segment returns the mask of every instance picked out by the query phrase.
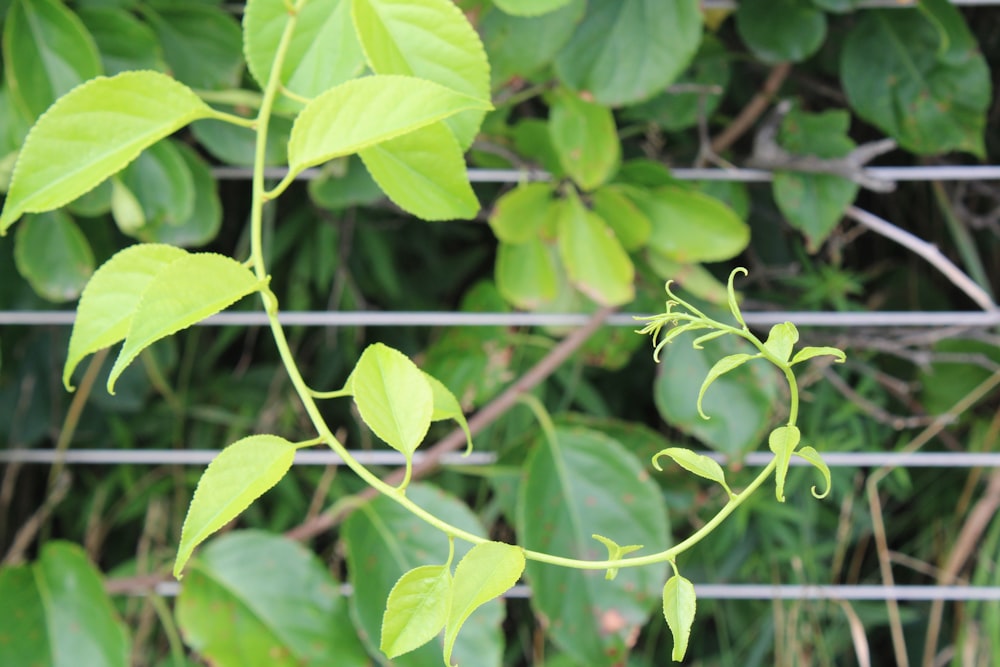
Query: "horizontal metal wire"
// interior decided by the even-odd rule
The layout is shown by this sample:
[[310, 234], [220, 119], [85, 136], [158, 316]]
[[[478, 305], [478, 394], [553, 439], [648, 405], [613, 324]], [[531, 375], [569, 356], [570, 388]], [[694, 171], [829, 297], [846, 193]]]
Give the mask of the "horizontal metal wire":
[[[162, 449], [139, 450], [117, 449], [71, 449], [61, 455], [50, 449], [0, 449], [0, 463], [52, 464], [58, 460], [75, 465], [111, 465], [116, 464], [205, 466], [218, 455], [219, 450], [184, 450]], [[906, 453], [884, 452], [822, 452], [822, 458], [831, 467], [876, 467], [887, 466], [905, 468], [939, 467], [944, 468], [1000, 467], [1000, 453], [952, 452], [920, 452]], [[386, 450], [369, 451], [351, 451], [352, 456], [365, 465], [402, 466], [406, 463], [404, 456], [398, 452]], [[343, 465], [343, 460], [331, 450], [297, 451], [294, 463], [300, 465]], [[467, 456], [457, 453], [445, 454], [443, 463], [447, 465], [489, 465], [496, 462], [496, 454], [489, 452], [474, 452]], [[763, 467], [771, 461], [773, 454], [761, 451], [748, 453], [741, 463], [753, 467]], [[714, 452], [704, 451], [700, 453], [723, 463], [727, 463], [727, 456]], [[805, 466], [812, 464], [798, 458], [793, 458], [790, 465]], [[418, 450], [413, 457], [414, 463], [419, 463], [424, 455]]]
[[[938, 600], [947, 601], [1000, 601], [1000, 586], [943, 586], [819, 585], [717, 584], [695, 584], [696, 597], [702, 600], [822, 600], [877, 601], [891, 600], [921, 602]], [[182, 586], [179, 582], [161, 582], [155, 586], [156, 593], [163, 596], [177, 596]], [[519, 584], [504, 593], [502, 597], [510, 599], [526, 599], [531, 597], [530, 586]], [[342, 584], [340, 594], [348, 596], [354, 592], [351, 584]]]
[[[585, 324], [590, 316], [584, 313], [479, 313], [444, 311], [407, 312], [403, 311], [289, 311], [279, 313], [279, 320], [286, 326], [346, 327], [355, 326], [371, 327], [392, 326], [406, 327], [457, 326], [577, 326]], [[748, 325], [759, 327], [790, 321], [801, 327], [1000, 327], [1000, 311], [885, 311], [863, 312], [765, 311], [742, 313]], [[47, 325], [73, 325], [75, 311], [0, 311], [0, 325], [42, 326]], [[266, 326], [268, 322], [263, 311], [220, 313], [198, 323], [209, 326]], [[635, 328], [642, 325], [635, 319], [645, 314], [633, 313], [617, 313], [607, 319], [609, 325]]]
[[[890, 181], [948, 181], [971, 180], [1000, 180], [1000, 165], [931, 165], [927, 166], [890, 166], [868, 167], [865, 171], [878, 178]], [[680, 180], [704, 180], [750, 182], [766, 182], [773, 179], [773, 172], [759, 169], [677, 168], [670, 171], [671, 175]], [[467, 173], [470, 182], [487, 183], [515, 183], [529, 181], [550, 180], [550, 174], [540, 170], [469, 168]], [[220, 166], [212, 169], [213, 176], [220, 180], [251, 180], [253, 169], [246, 167]], [[265, 177], [280, 180], [289, 172], [286, 167], [270, 167], [265, 170]], [[301, 171], [295, 180], [311, 180], [320, 176], [322, 169], [312, 168]]]

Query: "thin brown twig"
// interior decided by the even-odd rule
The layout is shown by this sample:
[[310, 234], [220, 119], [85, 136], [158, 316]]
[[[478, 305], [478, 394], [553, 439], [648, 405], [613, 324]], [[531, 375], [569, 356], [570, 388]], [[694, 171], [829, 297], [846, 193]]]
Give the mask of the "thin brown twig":
[[[597, 331], [614, 309], [606, 307], [596, 312], [583, 326], [575, 330], [560, 342], [543, 358], [496, 398], [480, 410], [467, 421], [471, 435], [476, 435], [513, 407], [521, 395], [532, 389], [549, 376]], [[461, 448], [466, 444], [464, 431], [458, 428], [427, 449], [421, 461], [413, 466], [412, 479], [416, 480], [428, 474], [437, 468], [444, 455]], [[335, 526], [355, 507], [358, 503], [336, 503], [334, 512], [329, 511], [312, 518], [285, 533], [286, 537], [298, 540], [307, 540]], [[401, 468], [384, 479], [387, 484], [398, 485], [402, 480], [405, 473]], [[374, 497], [378, 492], [369, 487], [357, 495], [360, 502]]]
[[760, 90], [740, 112], [734, 120], [718, 135], [711, 141], [711, 152], [718, 154], [725, 151], [750, 129], [763, 113], [767, 110], [781, 86], [791, 71], [791, 63], [780, 63], [772, 69]]

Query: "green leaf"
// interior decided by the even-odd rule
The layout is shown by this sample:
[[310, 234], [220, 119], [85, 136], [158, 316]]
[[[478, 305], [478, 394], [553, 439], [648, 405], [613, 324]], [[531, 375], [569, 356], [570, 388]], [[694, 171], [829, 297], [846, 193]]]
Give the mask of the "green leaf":
[[[790, 171], [776, 171], [772, 188], [776, 202], [792, 226], [806, 234], [809, 250], [813, 252], [822, 244], [840, 221], [846, 208], [853, 202], [858, 191], [858, 184], [833, 174], [812, 174]], [[794, 109], [784, 118], [779, 139], [782, 146], [792, 153], [820, 158], [840, 158], [851, 152], [856, 145], [847, 135], [850, 119], [846, 112], [837, 110], [816, 114], [810, 114]]]
[[433, 411], [431, 417], [432, 422], [449, 419], [454, 419], [466, 435], [467, 443], [466, 455], [471, 453], [473, 446], [472, 435], [467, 421], [458, 400], [448, 387], [425, 371], [424, 375], [430, 386], [433, 397]]
[[769, 332], [768, 337], [764, 344], [765, 349], [776, 358], [782, 362], [788, 362], [795, 344], [799, 340], [799, 336], [796, 326], [790, 322], [785, 322], [773, 325]]
[[412, 569], [401, 577], [389, 593], [383, 618], [380, 645], [380, 650], [391, 659], [420, 647], [427, 643], [443, 630], [447, 621], [452, 597], [452, 577], [447, 565], [427, 565]]
[[161, 48], [154, 32], [144, 23], [124, 9], [109, 7], [85, 7], [77, 9], [77, 14], [96, 44], [103, 67], [104, 73], [110, 76], [126, 71], [139, 70], [149, 70], [164, 71], [166, 66]]
[[96, 45], [78, 17], [57, 0], [17, 0], [10, 6], [5, 19], [3, 38], [3, 53], [7, 79], [12, 97], [30, 118], [37, 118], [58, 98], [83, 82], [101, 74], [101, 66]]
[[746, 362], [759, 356], [754, 354], [739, 353], [729, 355], [718, 360], [709, 370], [700, 388], [697, 400], [697, 408], [700, 415], [703, 419], [710, 419], [703, 409], [703, 400], [708, 389], [718, 378], [746, 363]]
[[193, 205], [188, 216], [172, 224], [166, 221], [156, 224], [146, 224], [136, 235], [141, 239], [148, 242], [157, 242], [188, 247], [204, 245], [215, 238], [221, 226], [222, 218], [222, 208], [216, 181], [213, 177], [209, 166], [192, 147], [183, 144], [175, 144], [192, 178], [194, 188]]
[[[313, 97], [360, 74], [364, 65], [364, 56], [353, 26], [350, 0], [311, 0], [298, 12], [297, 21], [285, 54], [280, 80], [284, 87], [301, 96]], [[289, 18], [288, 6], [285, 0], [253, 0], [246, 5], [243, 24], [245, 56], [249, 71], [262, 89], [266, 88], [281, 37]]]
[[818, 470], [825, 480], [826, 487], [823, 492], [819, 493], [814, 485], [811, 489], [811, 493], [818, 499], [824, 498], [828, 495], [832, 488], [831, 474], [829, 468], [819, 453], [812, 446], [803, 446], [795, 451], [794, 454], [804, 459], [814, 466]]
[[657, 461], [660, 456], [666, 456], [670, 458], [683, 468], [703, 478], [719, 483], [726, 491], [729, 496], [733, 498], [733, 493], [725, 480], [725, 475], [723, 469], [714, 459], [697, 453], [685, 448], [671, 447], [660, 451], [652, 457], [652, 464], [658, 470], [663, 470]]
[[736, 290], [734, 285], [737, 274], [748, 275], [748, 270], [743, 267], [738, 267], [732, 270], [727, 281], [727, 300], [730, 311], [733, 316], [741, 326], [745, 327], [746, 324], [739, 307]]
[[742, 39], [758, 58], [767, 63], [792, 62], [801, 62], [816, 52], [822, 44], [826, 35], [827, 22], [824, 12], [818, 9], [808, 0], [746, 0], [740, 2], [736, 15], [736, 25]]
[[558, 293], [560, 278], [559, 271], [554, 254], [541, 240], [535, 239], [522, 244], [510, 244], [501, 242], [498, 247], [495, 265], [495, 279], [497, 288], [503, 298], [514, 306], [526, 310], [536, 310], [554, 300]]
[[[341, 537], [345, 548], [348, 574], [353, 590], [350, 602], [357, 632], [372, 652], [377, 651], [384, 612], [390, 591], [403, 573], [426, 563], [445, 563], [449, 557], [448, 541], [442, 533], [415, 516], [388, 497], [380, 496], [360, 506], [346, 519], [341, 528]], [[458, 664], [488, 667], [501, 667], [504, 643], [501, 632], [502, 604], [497, 600], [488, 604], [469, 619], [455, 643], [454, 656]], [[472, 534], [484, 536], [486, 531], [466, 504], [430, 485], [418, 483], [407, 488], [407, 496], [426, 511]], [[442, 664], [442, 650], [439, 642], [421, 647], [392, 661], [395, 667], [423, 667]], [[469, 547], [466, 542], [455, 541], [455, 557], [461, 558]]]
[[769, 447], [778, 460], [776, 471], [776, 497], [779, 502], [785, 502], [784, 489], [785, 481], [791, 457], [800, 441], [800, 431], [796, 426], [789, 425], [775, 428], [769, 436]]
[[111, 202], [111, 213], [115, 223], [122, 233], [134, 236], [142, 226], [146, 224], [145, 214], [142, 205], [133, 193], [121, 181], [119, 177], [112, 177], [107, 183], [111, 184], [112, 191]]
[[526, 243], [538, 238], [546, 225], [554, 203], [552, 185], [547, 183], [523, 183], [503, 194], [497, 201], [488, 219], [489, 224], [498, 240], [507, 244], [519, 244]]
[[695, 262], [711, 262], [731, 259], [744, 250], [749, 242], [750, 235], [749, 226], [721, 201], [703, 193], [678, 186], [662, 186], [645, 192], [633, 190], [629, 191], [638, 207], [649, 219], [652, 224], [652, 232], [648, 242], [648, 246], [670, 259], [686, 263]]
[[838, 348], [825, 346], [817, 347], [808, 346], [801, 349], [794, 355], [789, 365], [793, 365], [806, 360], [819, 356], [831, 356], [835, 357], [835, 362], [842, 363], [847, 360], [844, 352]]
[[492, 72], [492, 81], [495, 88], [515, 77], [527, 78], [550, 64], [555, 56], [569, 40], [583, 16], [586, 6], [585, 0], [571, 0], [559, 9], [537, 16], [514, 16], [498, 10], [486, 12], [479, 22], [478, 27], [488, 54]]
[[113, 395], [115, 382], [122, 372], [141, 351], [153, 343], [223, 310], [242, 298], [260, 289], [263, 285], [247, 267], [228, 257], [212, 253], [200, 253], [187, 255], [167, 264], [149, 283], [142, 294], [133, 314], [125, 341], [108, 377], [107, 390]]
[[322, 561], [306, 548], [293, 540], [260, 531], [233, 531], [220, 536], [204, 546], [190, 564], [175, 609], [176, 617], [186, 645], [214, 667], [289, 667], [327, 665], [342, 667], [369, 667], [372, 663], [351, 624], [346, 599], [340, 595], [339, 585]]
[[468, 180], [462, 151], [451, 132], [443, 123], [436, 123], [360, 150], [359, 154], [371, 176], [391, 200], [405, 210], [425, 220], [473, 219], [481, 206]]
[[658, 411], [668, 423], [703, 442], [711, 448], [736, 458], [756, 447], [767, 432], [782, 385], [781, 378], [772, 364], [745, 364], [730, 371], [713, 382], [711, 391], [703, 396], [702, 410], [712, 415], [712, 420], [702, 419], [697, 397], [688, 382], [678, 382], [675, 378], [703, 378], [721, 358], [734, 354], [757, 353], [747, 342], [727, 335], [699, 352], [679, 339], [666, 348], [654, 388], [654, 398]]
[[206, 539], [242, 513], [254, 501], [280, 481], [292, 466], [296, 449], [293, 443], [274, 435], [253, 435], [241, 439], [228, 446], [217, 455], [202, 474], [185, 518], [173, 570], [174, 576], [180, 580], [185, 565], [196, 547]]
[[[218, 160], [230, 165], [252, 167], [255, 157], [257, 133], [252, 129], [233, 124], [232, 122], [210, 118], [193, 122], [190, 130], [200, 146]], [[269, 120], [265, 152], [265, 166], [284, 166], [287, 158], [287, 145], [292, 125], [293, 119], [275, 115]], [[215, 105], [220, 111], [227, 112], [237, 116], [251, 117], [251, 109], [226, 105]]]
[[[520, 485], [515, 526], [523, 547], [576, 558], [603, 559], [606, 549], [591, 536], [612, 534], [623, 543], [650, 545], [656, 551], [669, 546], [667, 518], [660, 492], [636, 456], [610, 437], [591, 429], [557, 426], [554, 439], [539, 438], [524, 466], [524, 477]], [[655, 606], [666, 571], [666, 563], [647, 567], [622, 569], [613, 581], [607, 581], [600, 572], [565, 569], [528, 561], [525, 574], [532, 588], [531, 606], [539, 616], [560, 621], [549, 626], [548, 637], [580, 665], [602, 665], [624, 663], [639, 628], [643, 626]]]
[[555, 62], [556, 73], [561, 81], [574, 90], [590, 92], [596, 102], [606, 105], [621, 105], [646, 99], [672, 83], [688, 66], [700, 43], [702, 18], [697, 0], [681, 0], [665, 3], [655, 0], [591, 0], [588, 4], [587, 14], [568, 44], [558, 55]]
[[552, 142], [564, 170], [581, 189], [589, 191], [605, 183], [617, 170], [621, 156], [621, 149], [613, 115], [610, 108], [581, 99], [578, 95], [563, 90], [556, 93], [550, 106], [549, 126]]
[[81, 547], [61, 541], [43, 543], [38, 561], [33, 564], [0, 568], [0, 634], [0, 664], [13, 666], [75, 667], [81, 665], [100, 667], [126, 667], [130, 664], [129, 655], [130, 645], [128, 634], [104, 588], [102, 578]]
[[594, 191], [591, 195], [594, 212], [604, 220], [613, 231], [624, 249], [628, 251], [636, 250], [647, 244], [652, 228], [650, 221], [626, 194], [631, 188], [625, 185], [605, 185]]
[[220, 7], [214, 7], [195, 0], [175, 0], [156, 4], [155, 8], [143, 6], [143, 16], [155, 33], [163, 49], [165, 59], [173, 76], [181, 82], [196, 89], [226, 89], [238, 87], [243, 67], [241, 29], [232, 16]]
[[213, 112], [189, 89], [165, 75], [153, 72], [128, 72], [109, 78], [99, 77], [76, 88], [63, 97], [38, 120], [21, 150], [0, 220], [0, 232], [4, 232], [24, 213], [52, 210], [69, 203], [124, 167], [147, 148], [195, 119], [211, 116]]
[[877, 10], [863, 12], [843, 43], [840, 64], [840, 76], [848, 100], [858, 115], [890, 134], [902, 147], [920, 154], [934, 154], [963, 149], [981, 157], [985, 155], [984, 138], [986, 112], [993, 100], [989, 69], [958, 10], [944, 0], [925, 0], [920, 7], [931, 8], [937, 20], [931, 20], [919, 9]]
[[[626, 546], [618, 545], [614, 540], [594, 533], [591, 537], [605, 545], [608, 550], [608, 560], [620, 560], [626, 555], [641, 549], [644, 545], [628, 545]], [[610, 581], [615, 579], [618, 573], [620, 568], [616, 567], [611, 567], [606, 572], [605, 579]]]
[[54, 211], [27, 217], [17, 231], [14, 249], [14, 257], [18, 272], [28, 281], [34, 291], [47, 300], [58, 303], [76, 299], [82, 292], [95, 267], [94, 255], [85, 236], [73, 219], [63, 211]]
[[520, 547], [497, 542], [486, 542], [474, 546], [457, 565], [452, 586], [451, 604], [445, 631], [444, 658], [446, 665], [451, 665], [451, 657], [459, 631], [472, 613], [484, 604], [498, 597], [515, 585], [525, 568], [525, 557]]
[[128, 247], [118, 252], [98, 268], [82, 293], [71, 333], [67, 357], [63, 372], [63, 383], [67, 390], [73, 390], [70, 380], [75, 368], [85, 356], [124, 340], [144, 292], [153, 279], [169, 264], [187, 255], [185, 251], [171, 246], [151, 244], [142, 244]]
[[[295, 120], [288, 145], [290, 170], [294, 173], [337, 157], [345, 156], [438, 122], [463, 110], [492, 108], [488, 102], [470, 97], [427, 80], [395, 75], [375, 75], [340, 84], [311, 101]], [[372, 113], [372, 109], [380, 109], [379, 113]]]
[[621, 305], [635, 298], [634, 280], [635, 270], [631, 260], [610, 228], [597, 214], [585, 208], [579, 198], [573, 195], [559, 203], [559, 222], [558, 243], [559, 253], [572, 285], [594, 301], [603, 305]]
[[351, 157], [331, 162], [321, 170], [319, 177], [309, 181], [308, 188], [309, 196], [316, 205], [331, 210], [340, 210], [356, 206], [369, 205], [384, 198], [384, 194], [370, 175], [359, 158]]
[[195, 188], [193, 176], [177, 145], [170, 138], [158, 142], [144, 151], [119, 174], [121, 184], [131, 192], [142, 207], [145, 223], [152, 226], [167, 225], [177, 225], [191, 216], [195, 201]]
[[400, 352], [377, 342], [364, 350], [351, 375], [351, 389], [360, 414], [367, 426], [380, 438], [393, 448], [406, 456], [408, 471], [413, 453], [425, 437], [433, 417], [434, 403], [433, 390], [424, 373], [408, 358]]
[[[432, 81], [477, 100], [486, 101], [490, 99], [490, 73], [485, 51], [476, 32], [458, 7], [449, 0], [353, 0], [352, 9], [355, 26], [369, 65], [376, 74], [408, 75]], [[463, 152], [473, 143], [485, 113], [491, 106], [467, 107], [447, 121]], [[380, 117], [386, 113], [386, 107], [380, 107]]]
[[696, 611], [696, 596], [693, 584], [685, 578], [679, 575], [673, 575], [666, 583], [663, 589], [663, 613], [673, 638], [672, 660], [681, 661], [685, 656]]
[[573, 0], [494, 0], [494, 4], [504, 12], [512, 15], [523, 16], [536, 16], [548, 13], [556, 10], [570, 3]]

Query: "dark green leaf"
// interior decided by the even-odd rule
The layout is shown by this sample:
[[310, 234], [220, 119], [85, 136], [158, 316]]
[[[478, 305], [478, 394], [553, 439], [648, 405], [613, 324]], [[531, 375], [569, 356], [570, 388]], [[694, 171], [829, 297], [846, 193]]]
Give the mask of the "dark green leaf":
[[173, 0], [166, 2], [157, 3], [155, 8], [144, 7], [144, 16], [156, 34], [163, 48], [164, 56], [173, 76], [188, 86], [201, 89], [224, 89], [237, 87], [243, 64], [241, 30], [231, 15], [222, 9], [191, 0]]
[[[178, 225], [192, 215], [195, 201], [195, 189], [193, 176], [177, 145], [168, 139], [158, 142], [143, 152], [120, 173], [121, 182], [133, 195], [142, 207], [145, 223], [153, 226], [166, 225]], [[135, 235], [138, 230], [122, 230]]]
[[52, 302], [62, 302], [74, 300], [80, 295], [95, 268], [95, 259], [88, 241], [72, 218], [62, 210], [28, 216], [16, 231], [14, 255], [18, 271], [29, 283], [37, 294]]
[[337, 161], [333, 161], [323, 168], [319, 177], [309, 181], [308, 189], [310, 198], [318, 206], [332, 210], [339, 210], [356, 206], [368, 205], [384, 198], [384, 194], [372, 178], [359, 158], [351, 157]]
[[736, 24], [742, 38], [760, 60], [771, 63], [803, 61], [817, 51], [826, 37], [826, 15], [808, 0], [741, 0], [736, 15]]
[[586, 0], [571, 0], [558, 9], [539, 16], [514, 16], [498, 10], [487, 12], [478, 26], [489, 57], [493, 85], [498, 86], [516, 76], [528, 77], [549, 64], [558, 52], [569, 40], [586, 9]]
[[105, 74], [112, 75], [131, 70], [147, 70], [166, 71], [166, 66], [162, 50], [155, 34], [146, 24], [140, 21], [127, 11], [117, 8], [106, 7], [102, 8], [81, 8], [78, 12], [78, 16], [92, 36], [97, 46]]
[[209, 167], [194, 149], [184, 144], [177, 144], [180, 155], [192, 177], [194, 192], [193, 206], [188, 216], [172, 224], [166, 221], [156, 224], [147, 223], [135, 236], [146, 242], [168, 243], [176, 246], [189, 247], [205, 245], [216, 237], [222, 222], [222, 208], [215, 180]]
[[494, 0], [494, 4], [503, 11], [510, 14], [521, 16], [535, 16], [540, 15], [554, 11], [568, 4], [572, 0]]

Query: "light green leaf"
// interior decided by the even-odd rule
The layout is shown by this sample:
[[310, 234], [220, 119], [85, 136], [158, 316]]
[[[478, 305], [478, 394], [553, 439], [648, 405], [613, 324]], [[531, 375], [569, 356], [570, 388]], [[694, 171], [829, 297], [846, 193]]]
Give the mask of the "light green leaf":
[[471, 453], [473, 448], [472, 435], [462, 408], [454, 394], [441, 382], [429, 374], [425, 372], [424, 375], [430, 385], [433, 396], [433, 409], [431, 420], [436, 421], [448, 419], [454, 419], [466, 435], [467, 443], [466, 455]]
[[425, 220], [473, 219], [481, 206], [468, 181], [465, 163], [462, 152], [450, 130], [442, 123], [435, 123], [367, 148], [360, 150], [359, 154], [371, 176], [391, 200], [405, 210]]
[[685, 578], [679, 575], [673, 575], [666, 583], [663, 589], [663, 613], [673, 638], [672, 660], [681, 661], [685, 656], [696, 611], [696, 596], [693, 584]]
[[494, 0], [494, 4], [505, 13], [518, 16], [536, 16], [548, 13], [556, 10], [570, 3], [573, 0]]
[[559, 203], [559, 222], [558, 243], [559, 253], [571, 283], [581, 292], [596, 302], [605, 305], [620, 305], [631, 301], [635, 295], [634, 281], [635, 270], [631, 260], [607, 224], [595, 213], [585, 208], [577, 196], [573, 195]]
[[63, 382], [67, 390], [73, 391], [70, 381], [74, 369], [86, 355], [124, 340], [143, 294], [150, 283], [169, 264], [187, 255], [184, 250], [170, 246], [155, 244], [141, 244], [128, 247], [118, 252], [97, 269], [81, 295], [70, 339], [67, 358], [63, 372]]
[[37, 666], [52, 667], [74, 667], [85, 665], [98, 667], [127, 667], [130, 663], [128, 634], [104, 588], [101, 574], [88, 559], [81, 546], [61, 541], [51, 541], [43, 544], [38, 561], [33, 564], [0, 568], [0, 626], [3, 638], [0, 642], [0, 665], [15, 667]]
[[[374, 433], [393, 448], [406, 456], [407, 474], [410, 470], [412, 455], [426, 435], [432, 420], [434, 405], [433, 390], [424, 373], [408, 358], [400, 352], [377, 342], [365, 349], [352, 372], [350, 383], [356, 405], [363, 420]], [[403, 487], [408, 481], [408, 475]]]
[[147, 71], [125, 73], [109, 78], [101, 77], [87, 82], [65, 95], [40, 118], [29, 135], [19, 156], [0, 220], [0, 232], [5, 232], [23, 213], [47, 211], [69, 203], [124, 167], [148, 147], [195, 119], [211, 116], [213, 112], [189, 89], [165, 75]]
[[[460, 9], [450, 0], [353, 0], [352, 12], [357, 33], [369, 64], [376, 74], [391, 74], [408, 75], [432, 81], [477, 100], [486, 101], [490, 100], [490, 81], [489, 66], [484, 49], [476, 32]], [[448, 124], [463, 151], [470, 146], [476, 135], [485, 113], [491, 108], [488, 104], [461, 109], [465, 112], [448, 119]], [[379, 116], [384, 116], [387, 108], [376, 104], [373, 108], [381, 109]]]
[[[618, 545], [614, 540], [594, 533], [591, 537], [606, 546], [608, 550], [608, 560], [620, 560], [626, 555], [641, 549], [644, 545]], [[605, 579], [610, 581], [615, 579], [620, 568], [616, 567], [611, 567], [606, 572]]]
[[[939, 154], [954, 150], [965, 150], [981, 157], [985, 155], [984, 136], [987, 110], [994, 100], [988, 66], [958, 9], [945, 0], [923, 0], [920, 9], [893, 9], [866, 11], [861, 14], [843, 43], [840, 62], [840, 77], [849, 102], [858, 115], [877, 126], [897, 140], [902, 147], [920, 154]], [[930, 11], [936, 19], [929, 18], [923, 11]]]
[[594, 212], [603, 219], [612, 230], [625, 250], [632, 251], [639, 249], [647, 243], [652, 229], [650, 221], [625, 193], [632, 188], [625, 185], [605, 185], [594, 191], [591, 195]]
[[749, 243], [750, 233], [749, 226], [742, 220], [722, 201], [700, 192], [680, 186], [669, 185], [651, 189], [641, 193], [632, 188], [629, 192], [637, 206], [644, 212], [652, 224], [652, 232], [648, 241], [649, 247], [661, 253], [667, 258], [685, 263], [722, 261], [734, 257], [744, 250]]
[[293, 443], [274, 435], [253, 435], [234, 442], [221, 451], [208, 466], [200, 479], [184, 521], [173, 572], [174, 576], [180, 580], [185, 565], [196, 547], [214, 533], [241, 514], [255, 500], [280, 481], [291, 467], [296, 449]]
[[824, 41], [827, 24], [825, 14], [808, 0], [741, 0], [736, 13], [736, 26], [742, 38], [758, 58], [768, 63], [791, 62], [801, 62], [817, 51]]
[[202, 2], [173, 0], [169, 2], [157, 2], [154, 10], [148, 3], [142, 10], [143, 16], [155, 33], [163, 49], [165, 59], [173, 76], [181, 82], [194, 88], [211, 90], [237, 88], [243, 70], [242, 43], [242, 34], [239, 26], [231, 14], [218, 7]]
[[[213, 667], [371, 667], [372, 663], [351, 622], [347, 602], [323, 561], [302, 544], [282, 536], [257, 530], [237, 530], [221, 535], [207, 543], [189, 563], [182, 588], [175, 605], [176, 618], [186, 646]], [[160, 667], [175, 667], [168, 661]]]
[[554, 300], [558, 293], [560, 278], [559, 271], [554, 254], [541, 240], [535, 239], [522, 244], [510, 244], [501, 242], [498, 247], [495, 268], [495, 278], [497, 289], [506, 301], [519, 308], [527, 310], [536, 310]]
[[683, 468], [703, 478], [719, 483], [731, 498], [733, 493], [727, 483], [723, 469], [714, 459], [697, 453], [685, 448], [671, 447], [660, 451], [652, 457], [652, 464], [658, 470], [663, 470], [657, 460], [661, 456], [666, 456], [670, 458]]
[[427, 565], [415, 568], [405, 573], [397, 582], [390, 592], [386, 604], [382, 625], [380, 649], [391, 659], [424, 645], [444, 629], [449, 613], [452, 595], [452, 577], [447, 565]]
[[510, 589], [518, 580], [525, 568], [525, 557], [520, 547], [497, 542], [486, 542], [474, 546], [457, 565], [453, 581], [451, 603], [446, 626], [444, 645], [444, 663], [450, 667], [452, 653], [459, 630], [471, 614], [479, 607]]
[[748, 275], [748, 270], [743, 267], [737, 267], [731, 272], [727, 281], [727, 298], [730, 311], [735, 319], [738, 321], [741, 326], [745, 327], [746, 325], [740, 309], [734, 284], [735, 280], [737, 274]]
[[[285, 54], [280, 80], [285, 88], [303, 97], [313, 97], [359, 74], [364, 66], [364, 57], [353, 26], [350, 0], [311, 0], [298, 12], [297, 21]], [[248, 2], [243, 15], [244, 52], [249, 71], [262, 89], [266, 87], [281, 37], [289, 18], [288, 6], [286, 0], [254, 0]]]
[[583, 100], [577, 95], [565, 90], [556, 93], [550, 106], [549, 127], [552, 142], [564, 170], [581, 189], [590, 191], [605, 183], [617, 170], [621, 156], [621, 149], [611, 108]]
[[567, 45], [556, 58], [555, 67], [559, 79], [574, 90], [590, 92], [597, 103], [614, 106], [644, 100], [671, 84], [688, 66], [700, 44], [702, 19], [698, 0], [679, 0], [665, 4], [659, 0], [590, 0], [585, 18]]
[[132, 317], [125, 341], [108, 377], [107, 390], [113, 394], [115, 381], [140, 352], [155, 342], [225, 309], [242, 298], [258, 290], [263, 286], [250, 269], [228, 257], [212, 253], [199, 253], [187, 255], [167, 264], [153, 277], [142, 294]]
[[820, 494], [814, 485], [811, 490], [813, 496], [819, 499], [825, 498], [831, 490], [832, 486], [831, 474], [829, 468], [818, 452], [811, 446], [803, 446], [795, 451], [794, 454], [804, 459], [814, 466], [818, 470], [825, 480], [826, 486], [825, 490]]
[[769, 332], [768, 337], [764, 344], [765, 349], [773, 356], [782, 362], [788, 362], [795, 344], [799, 340], [799, 336], [796, 326], [790, 322], [785, 322], [773, 325]]
[[375, 75], [340, 84], [311, 101], [295, 120], [288, 146], [290, 169], [294, 173], [337, 157], [348, 155], [435, 123], [463, 110], [492, 108], [489, 102], [468, 96], [427, 80], [395, 75]]
[[835, 362], [842, 363], [847, 360], [844, 352], [838, 348], [825, 346], [815, 347], [809, 346], [801, 349], [794, 355], [789, 365], [793, 365], [806, 360], [819, 356], [831, 356], [835, 357]]
[[498, 199], [487, 221], [499, 241], [509, 244], [522, 244], [538, 238], [543, 230], [552, 211], [554, 190], [552, 185], [547, 183], [523, 183], [504, 194]]
[[18, 0], [12, 3], [5, 18], [3, 38], [3, 51], [4, 63], [11, 96], [31, 119], [37, 118], [58, 98], [83, 82], [102, 73], [97, 47], [79, 18], [62, 3], [56, 0]]
[[777, 458], [776, 479], [776, 497], [779, 502], [785, 502], [784, 489], [785, 481], [791, 457], [800, 441], [800, 431], [796, 426], [786, 425], [773, 430], [769, 437], [769, 447]]
[[715, 380], [759, 355], [748, 354], [744, 353], [738, 353], [729, 355], [718, 360], [709, 370], [700, 388], [697, 400], [697, 408], [698, 412], [703, 419], [709, 419], [709, 417], [704, 411], [702, 406], [704, 397], [708, 389]]
[[87, 281], [94, 272], [95, 260], [89, 243], [77, 224], [65, 211], [52, 211], [27, 217], [17, 231], [15, 239], [14, 258], [18, 272], [26, 279], [37, 294], [52, 302], [64, 302], [76, 299], [84, 289]]
[[662, 279], [673, 281], [683, 289], [685, 293], [712, 304], [721, 304], [727, 299], [725, 285], [718, 280], [713, 273], [702, 264], [677, 261], [666, 257], [658, 251], [650, 248], [645, 254], [650, 268]]
[[134, 236], [138, 231], [146, 223], [146, 219], [143, 207], [131, 190], [121, 182], [121, 179], [115, 176], [109, 180], [112, 189], [111, 200], [111, 213], [115, 223], [123, 234]]

